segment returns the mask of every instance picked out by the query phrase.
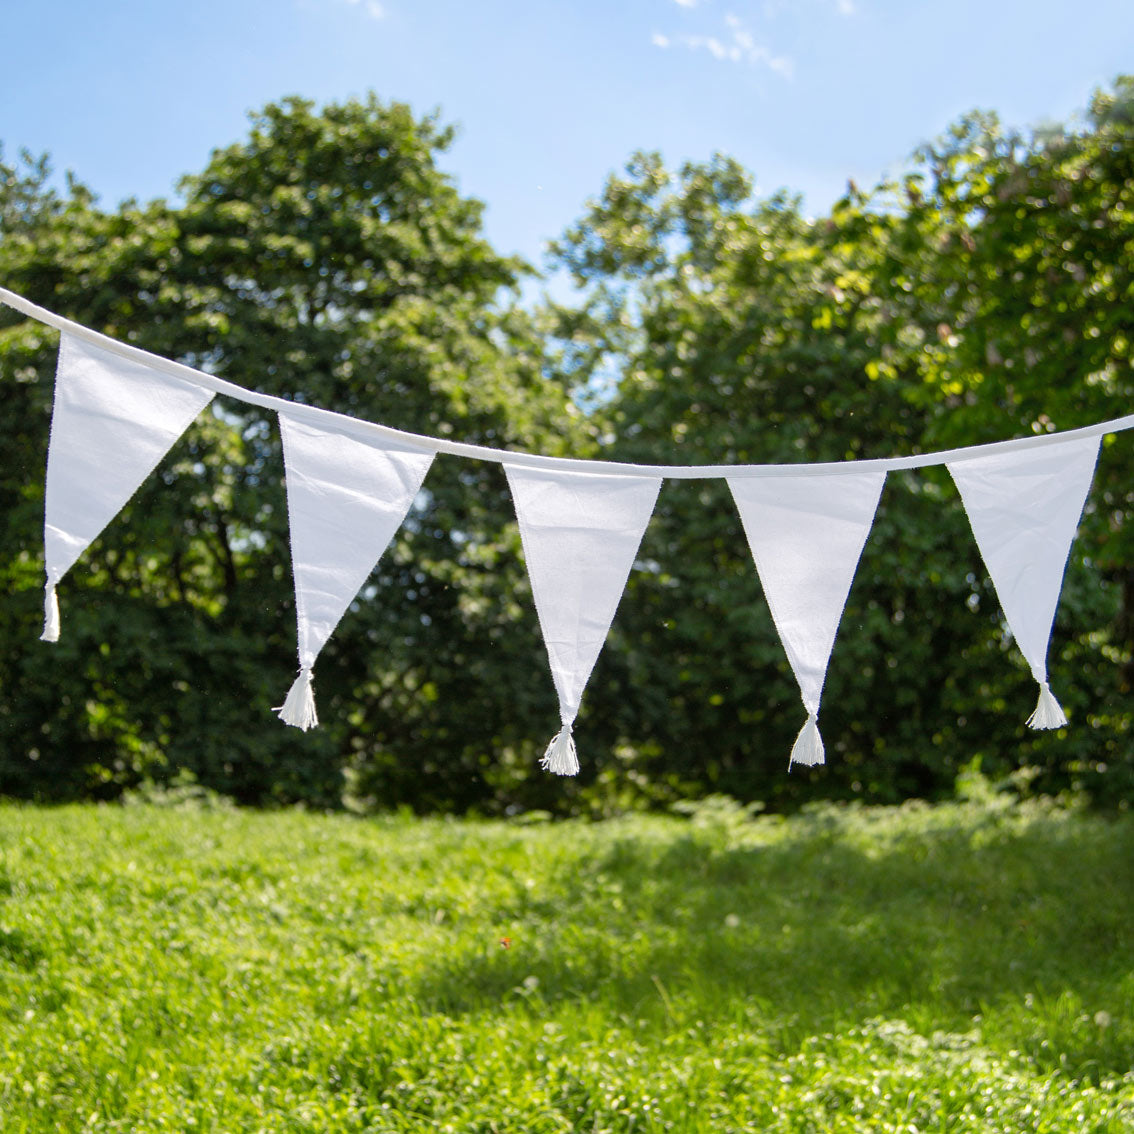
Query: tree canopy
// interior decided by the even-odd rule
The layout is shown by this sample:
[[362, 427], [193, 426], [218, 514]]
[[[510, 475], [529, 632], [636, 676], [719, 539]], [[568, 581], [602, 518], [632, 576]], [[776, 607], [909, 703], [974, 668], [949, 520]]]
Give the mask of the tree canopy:
[[[497, 469], [438, 460], [414, 515], [320, 661], [320, 696], [330, 727], [305, 737], [277, 725], [267, 712], [289, 685], [296, 649], [279, 442], [273, 421], [249, 407], [228, 403], [196, 425], [73, 575], [64, 642], [47, 658], [32, 628], [54, 335], [9, 317], [1, 344], [5, 379], [22, 399], [4, 479], [5, 496], [22, 504], [7, 511], [4, 563], [11, 579], [7, 632], [2, 790], [59, 795], [119, 790], [143, 775], [160, 778], [182, 768], [243, 801], [339, 801], [346, 771], [352, 793], [384, 803], [466, 807], [492, 796], [490, 754], [516, 746], [551, 715], [552, 699], [538, 677], [541, 648], [535, 626], [514, 630], [523, 575], [505, 483]], [[215, 153], [204, 171], [182, 183], [183, 203], [126, 204], [114, 213], [101, 212], [81, 185], [62, 197], [49, 190], [41, 162], [5, 169], [0, 275], [25, 296], [88, 325], [258, 389], [414, 430], [545, 451], [586, 448], [586, 435], [563, 390], [541, 370], [542, 347], [529, 315], [495, 303], [498, 291], [515, 285], [524, 266], [497, 256], [480, 235], [479, 204], [462, 198], [435, 162], [452, 136], [436, 122], [372, 99], [322, 109], [294, 99], [255, 115], [248, 141]]]
[[[582, 290], [579, 303], [524, 307], [516, 285], [531, 269], [496, 253], [482, 236], [479, 203], [462, 197], [438, 163], [452, 135], [440, 121], [373, 98], [323, 107], [292, 98], [253, 115], [249, 135], [182, 182], [180, 199], [104, 209], [76, 179], [55, 189], [46, 159], [0, 160], [0, 279], [31, 300], [132, 343], [255, 388], [419, 432], [504, 447], [655, 463], [835, 460], [898, 454], [1066, 428], [1119, 415], [1129, 409], [1134, 80], [1097, 94], [1082, 124], [1026, 134], [1006, 132], [992, 115], [970, 115], [917, 156], [913, 173], [864, 194], [852, 185], [826, 216], [809, 217], [790, 193], [755, 198], [750, 174], [724, 155], [670, 172], [657, 154], [637, 154], [552, 249]], [[724, 482], [667, 482], [584, 705], [578, 733], [585, 771], [577, 784], [547, 778], [535, 759], [555, 725], [554, 701], [504, 479], [498, 467], [439, 458], [407, 523], [319, 660], [320, 731], [301, 735], [269, 717], [294, 673], [294, 623], [279, 442], [271, 416], [225, 401], [195, 425], [67, 579], [65, 636], [52, 651], [39, 644], [42, 492], [55, 335], [11, 313], [0, 313], [0, 369], [11, 426], [0, 433], [0, 684], [0, 793], [47, 798], [114, 795], [145, 778], [165, 781], [184, 771], [239, 800], [430, 809], [607, 808], [717, 790], [786, 807], [820, 795], [888, 800], [945, 794], [973, 758], [997, 774], [1032, 766], [1046, 789], [1080, 789], [1114, 801], [1134, 796], [1134, 758], [1128, 750], [1134, 676], [1134, 571], [1130, 545], [1131, 457], [1122, 439], [1106, 448], [1066, 584], [1050, 664], [1073, 727], [1056, 738], [1022, 730], [1032, 693], [951, 484], [941, 471], [891, 475], [842, 623], [823, 704], [828, 767], [785, 775], [786, 755], [803, 713]]]

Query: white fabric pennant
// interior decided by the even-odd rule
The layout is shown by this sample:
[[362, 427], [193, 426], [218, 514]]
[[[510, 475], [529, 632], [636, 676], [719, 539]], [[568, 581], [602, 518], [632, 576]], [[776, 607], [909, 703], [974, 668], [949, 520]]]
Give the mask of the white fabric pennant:
[[64, 332], [60, 341], [48, 457], [45, 499], [45, 564], [47, 575], [44, 640], [57, 641], [60, 628], [55, 585], [129, 500], [197, 416], [212, 400], [213, 392], [184, 378], [173, 377], [141, 362], [125, 358]]
[[328, 428], [314, 426], [310, 410], [301, 417], [282, 412], [278, 414], [283, 442], [292, 558], [296, 597], [300, 672], [279, 714], [284, 722], [306, 729], [318, 724], [311, 687], [311, 673], [316, 657], [401, 526], [433, 461], [434, 453], [389, 441], [362, 441], [336, 428], [332, 414], [327, 414]]
[[1104, 434], [1134, 429], [1134, 414], [1060, 433], [908, 456], [803, 465], [642, 465], [541, 456], [413, 434], [271, 397], [98, 334], [0, 288], [0, 302], [61, 331], [45, 498], [45, 640], [57, 641], [60, 620], [55, 586], [131, 497], [216, 393], [281, 416], [296, 584], [300, 672], [279, 715], [304, 729], [317, 723], [311, 685], [314, 660], [408, 513], [436, 452], [503, 464], [513, 495], [563, 724], [544, 755], [543, 766], [562, 775], [578, 772], [572, 726], [664, 479], [727, 479], [808, 716], [792, 753], [792, 762], [817, 765], [825, 758], [816, 720], [834, 639], [887, 472], [946, 464], [953, 476], [1012, 633], [1041, 688], [1031, 727], [1060, 728], [1067, 721], [1047, 682], [1046, 657], [1063, 577]]
[[1102, 438], [1088, 437], [1064, 443], [947, 463], [959, 491], [979, 550], [991, 577], [1009, 627], [1040, 688], [1040, 699], [1028, 723], [1034, 728], [1058, 728], [1068, 723], [1048, 684], [1046, 667], [1048, 646], [1068, 558], [1093, 477]]
[[584, 690], [607, 635], [660, 490], [661, 477], [632, 477], [549, 471], [505, 465], [505, 469], [514, 501], [533, 595], [559, 701], [562, 728], [549, 746], [541, 763], [552, 773], [574, 775], [579, 770], [571, 731]]
[[729, 478], [729, 483], [772, 615], [799, 687], [808, 718], [795, 744], [789, 763], [812, 765], [824, 763], [824, 752], [816, 721], [831, 652], [858, 562], [871, 528], [886, 475], [884, 471], [857, 471], [831, 476], [781, 476], [758, 479]]

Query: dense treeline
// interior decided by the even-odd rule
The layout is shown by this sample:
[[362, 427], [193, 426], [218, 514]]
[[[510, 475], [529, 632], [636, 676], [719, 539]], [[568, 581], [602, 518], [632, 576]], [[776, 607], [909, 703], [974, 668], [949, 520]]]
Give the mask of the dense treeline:
[[[183, 182], [181, 199], [103, 209], [78, 181], [54, 190], [45, 161], [0, 159], [0, 281], [32, 300], [116, 336], [255, 388], [409, 429], [505, 447], [653, 462], [803, 461], [891, 455], [1081, 425], [1130, 410], [1134, 227], [1134, 80], [1097, 94], [1082, 124], [1025, 136], [1003, 131], [992, 116], [964, 118], [898, 182], [846, 193], [826, 217], [810, 218], [789, 194], [754, 199], [749, 174], [726, 157], [668, 172], [657, 155], [637, 154], [551, 252], [582, 289], [578, 305], [523, 309], [516, 288], [530, 268], [496, 254], [481, 235], [479, 208], [437, 165], [451, 135], [438, 121], [373, 99], [322, 108], [291, 99], [255, 115], [250, 135]], [[49, 799], [113, 796], [140, 782], [187, 774], [242, 801], [495, 810], [513, 807], [599, 809], [717, 791], [785, 806], [821, 795], [889, 800], [949, 793], [959, 768], [977, 757], [994, 775], [1025, 767], [1044, 790], [1080, 789], [1109, 804], [1134, 798], [1134, 540], [1129, 527], [1134, 459], [1126, 436], [1107, 446], [1068, 574], [1049, 665], [1073, 726], [1060, 736], [1026, 732], [1035, 687], [1009, 639], [950, 481], [937, 470], [890, 477], [836, 646], [824, 704], [825, 770], [784, 772], [802, 710], [723, 482], [667, 483], [576, 730], [585, 768], [578, 782], [546, 777], [536, 760], [558, 717], [501, 470], [440, 457], [407, 524], [319, 661], [320, 731], [300, 735], [270, 717], [294, 674], [294, 626], [278, 433], [270, 417], [230, 402], [202, 418], [63, 584], [64, 636], [54, 649], [40, 644], [42, 489], [56, 335], [7, 311], [0, 315], [5, 424], [0, 440], [0, 794]]]

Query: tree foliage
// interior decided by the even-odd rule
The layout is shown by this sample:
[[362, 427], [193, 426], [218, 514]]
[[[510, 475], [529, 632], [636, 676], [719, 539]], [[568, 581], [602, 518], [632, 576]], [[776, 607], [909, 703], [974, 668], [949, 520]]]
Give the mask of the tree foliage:
[[[973, 115], [920, 155], [919, 172], [864, 195], [852, 186], [828, 216], [810, 220], [789, 195], [754, 201], [746, 172], [726, 157], [668, 172], [656, 155], [639, 154], [559, 244], [556, 254], [591, 298], [582, 311], [560, 312], [566, 369], [581, 383], [621, 375], [606, 405], [611, 455], [624, 460], [701, 462], [837, 460], [914, 452], [1081, 425], [1129, 411], [1130, 186], [1132, 86], [1125, 80], [1095, 100], [1081, 129], [1005, 136], [992, 116]], [[619, 722], [611, 747], [643, 782], [782, 801], [806, 799], [815, 790], [885, 799], [947, 792], [962, 765], [976, 757], [1000, 772], [1024, 763], [1042, 768], [1048, 788], [1076, 787], [1129, 796], [1133, 600], [1126, 521], [1132, 466], [1123, 439], [1107, 447], [1087, 519], [1071, 564], [1050, 662], [1077, 726], [1056, 738], [1022, 730], [1035, 690], [1011, 643], [954, 490], [942, 469], [890, 477], [836, 645], [822, 716], [831, 762], [823, 772], [782, 774], [782, 759], [803, 716], [727, 492], [721, 484], [667, 484], [646, 544], [647, 568], [635, 576], [617, 622], [619, 640], [588, 699], [594, 716]]]
[[[847, 195], [818, 219], [787, 193], [757, 199], [748, 173], [726, 156], [669, 171], [656, 155], [638, 154], [552, 250], [583, 290], [583, 302], [526, 311], [514, 289], [528, 268], [493, 251], [480, 232], [480, 204], [462, 197], [438, 164], [452, 134], [441, 122], [373, 99], [321, 108], [292, 98], [254, 115], [249, 134], [183, 182], [180, 199], [104, 209], [78, 181], [54, 188], [45, 159], [0, 160], [0, 280], [33, 300], [105, 332], [251, 387], [411, 430], [504, 447], [655, 463], [841, 460], [920, 451], [1085, 424], [1129, 409], [1134, 83], [1126, 79], [1096, 96], [1083, 123], [1025, 135], [1004, 131], [992, 115], [970, 115], [922, 153], [905, 179]], [[203, 416], [62, 585], [64, 639], [52, 650], [40, 645], [42, 487], [55, 335], [37, 324], [0, 312], [0, 371], [10, 427], [0, 432], [0, 685], [0, 793], [49, 798], [113, 795], [144, 778], [164, 781], [183, 771], [240, 800], [437, 808], [606, 807], [714, 790], [788, 806], [821, 794], [887, 800], [948, 793], [961, 767], [978, 757], [990, 772], [1035, 765], [1046, 788], [1081, 788], [1115, 800], [1133, 796], [1134, 579], [1130, 529], [1131, 459], [1123, 439], [1107, 447], [1070, 569], [1051, 654], [1052, 676], [1074, 726], [1058, 738], [1025, 732], [1035, 688], [1011, 643], [955, 493], [943, 471], [891, 475], [841, 627], [823, 705], [827, 769], [785, 774], [786, 755], [804, 715], [724, 482], [668, 482], [584, 704], [578, 732], [585, 771], [578, 785], [543, 776], [534, 759], [556, 723], [554, 702], [504, 479], [497, 467], [439, 457], [407, 523], [319, 660], [316, 678], [323, 729], [303, 736], [270, 718], [294, 674], [294, 622], [279, 441], [271, 416], [229, 401]]]
[[[339, 801], [344, 769], [352, 792], [381, 804], [469, 807], [528, 773], [529, 759], [503, 774], [496, 757], [554, 721], [553, 700], [540, 679], [539, 634], [514, 597], [524, 585], [504, 479], [496, 468], [439, 459], [414, 514], [320, 660], [317, 689], [328, 728], [305, 736], [279, 726], [269, 716], [294, 674], [295, 635], [279, 442], [273, 420], [245, 406], [227, 402], [196, 425], [63, 585], [65, 634], [56, 652], [35, 643], [38, 528], [54, 335], [9, 318], [2, 345], [5, 381], [21, 395], [19, 453], [5, 461], [5, 493], [23, 504], [8, 513], [3, 561], [14, 579], [6, 616], [4, 746], [0, 790], [60, 796], [119, 789], [142, 775], [161, 777], [185, 767], [210, 785], [244, 800]], [[214, 154], [204, 172], [183, 182], [183, 203], [125, 204], [104, 214], [79, 185], [63, 200], [46, 188], [46, 167], [6, 168], [0, 272], [13, 289], [85, 324], [255, 388], [418, 431], [552, 452], [586, 443], [563, 391], [541, 373], [541, 344], [527, 315], [495, 305], [498, 291], [515, 285], [523, 265], [498, 257], [480, 235], [479, 204], [461, 197], [435, 161], [451, 137], [436, 121], [373, 100], [316, 110], [298, 99], [264, 109], [245, 142]]]

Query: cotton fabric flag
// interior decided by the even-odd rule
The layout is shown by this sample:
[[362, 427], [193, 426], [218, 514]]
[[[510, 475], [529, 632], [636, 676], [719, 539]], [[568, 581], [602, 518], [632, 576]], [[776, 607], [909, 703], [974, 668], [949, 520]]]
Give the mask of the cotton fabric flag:
[[552, 471], [505, 465], [505, 469], [515, 505], [532, 591], [559, 701], [562, 728], [549, 745], [541, 763], [548, 770], [561, 775], [577, 775], [578, 765], [572, 731], [585, 687], [607, 635], [660, 490], [661, 478]]
[[55, 641], [60, 631], [56, 584], [132, 495], [216, 393], [282, 416], [289, 454], [288, 500], [295, 545], [300, 672], [280, 715], [305, 728], [317, 722], [310, 680], [314, 659], [405, 516], [435, 452], [500, 463], [511, 483], [564, 726], [544, 755], [544, 766], [560, 774], [578, 770], [571, 729], [587, 681], [607, 632], [663, 478], [729, 480], [770, 605], [809, 714], [791, 759], [806, 764], [823, 762], [817, 715], [833, 642], [886, 470], [949, 466], [1011, 629], [1041, 689], [1031, 727], [1054, 729], [1067, 721], [1047, 682], [1046, 655], [1066, 562], [1093, 475], [1102, 435], [1134, 429], [1134, 413], [1072, 431], [950, 451], [785, 469], [718, 465], [633, 465], [540, 457], [403, 432], [284, 401], [116, 342], [0, 288], [0, 302], [61, 332], [45, 501], [45, 640]]
[[94, 345], [72, 334], [61, 334], [48, 455], [45, 500], [45, 564], [47, 576], [43, 641], [58, 641], [59, 621], [56, 585], [83, 552], [117, 514], [213, 397], [212, 392], [192, 382]]
[[312, 670], [317, 656], [403, 522], [434, 458], [433, 452], [388, 440], [366, 441], [344, 432], [333, 414], [320, 415], [321, 425], [315, 425], [311, 411], [301, 416], [285, 412], [278, 413], [283, 442], [289, 522], [296, 601], [300, 671], [279, 713], [281, 720], [305, 730], [318, 724], [312, 688]]
[[1047, 651], [1067, 561], [1092, 480], [1102, 438], [1095, 436], [1057, 444], [1017, 449], [997, 455], [948, 462], [949, 471], [960, 493], [974, 535], [1010, 629], [1040, 688], [1039, 701], [1027, 724], [1040, 730], [1062, 727], [1068, 722], [1047, 681]]
[[793, 748], [789, 762], [810, 766], [824, 763], [825, 755], [816, 719], [834, 641], [860, 556], [871, 528], [886, 475], [884, 471], [861, 471], [827, 475], [772, 476], [759, 478], [732, 478], [728, 480], [774, 621], [799, 687], [808, 717]]

